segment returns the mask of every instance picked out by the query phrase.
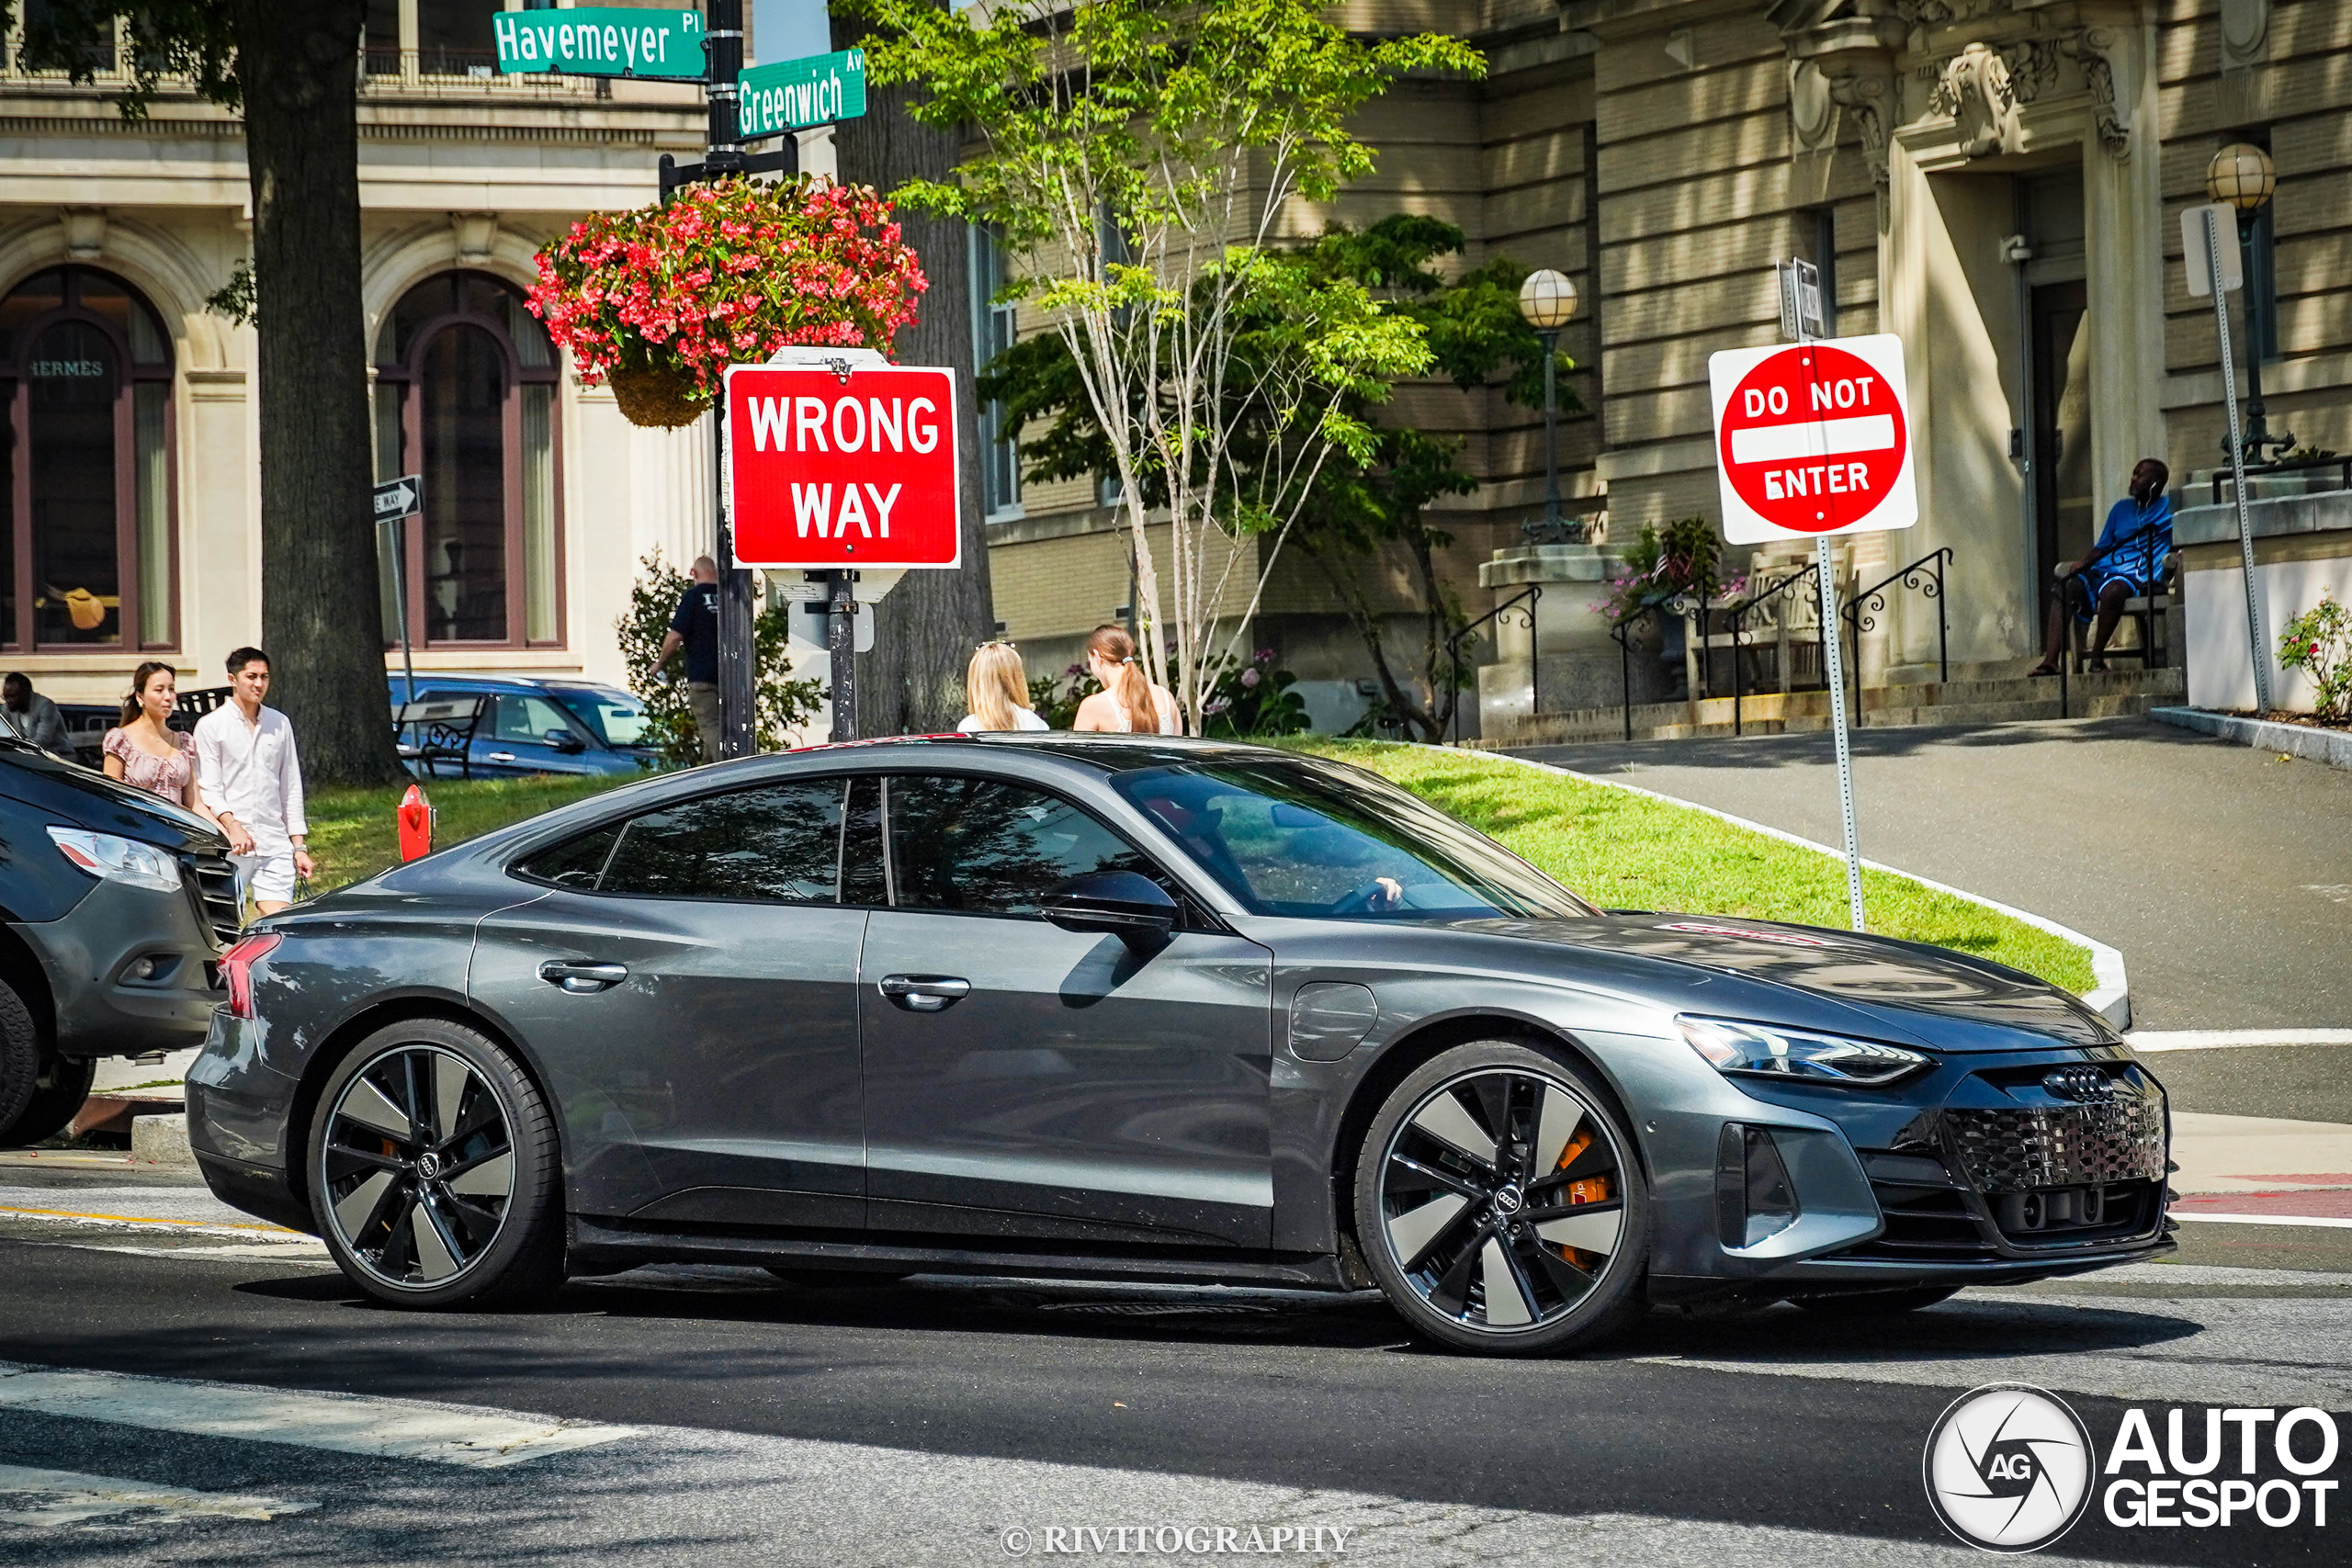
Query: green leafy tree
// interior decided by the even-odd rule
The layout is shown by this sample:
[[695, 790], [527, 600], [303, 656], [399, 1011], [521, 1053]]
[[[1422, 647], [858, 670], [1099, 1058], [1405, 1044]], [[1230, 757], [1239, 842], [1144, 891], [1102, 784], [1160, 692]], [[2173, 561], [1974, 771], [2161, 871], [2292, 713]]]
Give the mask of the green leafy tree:
[[[1460, 698], [1445, 644], [1466, 618], [1437, 558], [1453, 538], [1427, 511], [1440, 496], [1472, 492], [1477, 480], [1459, 467], [1460, 440], [1377, 420], [1395, 383], [1387, 379], [1343, 397], [1340, 412], [1367, 435], [1303, 475], [1301, 493], [1287, 501], [1293, 537], [1330, 584], [1364, 644], [1382, 686], [1385, 710], [1424, 739], [1442, 739]], [[1223, 413], [1236, 466], [1261, 472], [1303, 472], [1284, 448], [1299, 441], [1299, 431], [1246, 391], [1253, 377], [1274, 381], [1306, 373], [1287, 367], [1316, 345], [1285, 314], [1295, 299], [1340, 287], [1355, 290], [1385, 315], [1413, 329], [1428, 352], [1421, 373], [1440, 377], [1464, 389], [1498, 383], [1515, 402], [1542, 406], [1544, 342], [1517, 310], [1517, 290], [1528, 269], [1506, 256], [1449, 281], [1435, 265], [1465, 245], [1460, 229], [1426, 216], [1395, 215], [1362, 231], [1335, 224], [1308, 244], [1266, 251], [1255, 262], [1262, 276], [1290, 279], [1288, 287], [1260, 289], [1233, 305], [1235, 389]], [[1107, 470], [1114, 455], [1072, 354], [1059, 335], [1039, 334], [1010, 348], [980, 378], [980, 396], [1004, 400], [1011, 423], [1032, 430], [1022, 449], [1028, 476], [1043, 481]], [[1401, 558], [1414, 589], [1410, 630], [1401, 634], [1373, 565]], [[1153, 508], [1166, 503], [1165, 490], [1150, 473], [1140, 501]], [[1569, 413], [1581, 409], [1571, 392], [1562, 402]]]
[[[963, 128], [973, 147], [950, 179], [911, 179], [897, 190], [903, 201], [998, 228], [1016, 260], [1014, 292], [1034, 301], [1068, 354], [1071, 376], [1103, 437], [1104, 473], [1119, 480], [1142, 604], [1153, 608], [1143, 640], [1148, 671], [1168, 681], [1197, 728], [1212, 671], [1253, 615], [1265, 580], [1327, 461], [1368, 457], [1375, 437], [1357, 410], [1430, 363], [1418, 330], [1351, 280], [1265, 265], [1277, 219], [1295, 197], [1322, 201], [1373, 167], [1374, 152], [1349, 130], [1348, 118], [1408, 71], [1483, 71], [1478, 52], [1449, 36], [1354, 39], [1306, 0], [1026, 0], [951, 13], [925, 0], [837, 0], [835, 11], [863, 25], [871, 79], [926, 89], [909, 112], [928, 125]], [[1243, 335], [1253, 320], [1261, 337], [1289, 339], [1287, 354], [1243, 366]], [[1242, 614], [1219, 615], [1245, 571], [1248, 591]], [[1146, 525], [1166, 523], [1165, 560]], [[1250, 451], [1238, 440], [1253, 422], [1262, 434]], [[1212, 649], [1222, 621], [1229, 642]]]
[[[682, 658], [662, 667], [655, 662], [680, 600], [693, 581], [688, 574], [666, 563], [658, 548], [642, 557], [627, 613], [616, 624], [629, 689], [645, 704], [649, 715], [644, 743], [658, 749], [664, 764], [688, 767], [701, 761], [698, 733], [687, 699]], [[812, 718], [827, 693], [816, 679], [793, 679], [787, 655], [789, 603], [778, 599], [755, 615], [756, 682], [756, 746], [763, 751], [781, 750], [790, 744], [789, 731], [799, 729]]]
[[[377, 562], [370, 528], [371, 438], [367, 412], [356, 161], [358, 45], [366, 6], [357, 0], [52, 0], [27, 15], [24, 63], [63, 70], [83, 83], [114, 63], [119, 27], [133, 77], [118, 101], [123, 118], [138, 119], [167, 80], [184, 78], [200, 98], [241, 113], [254, 216], [251, 298], [243, 303], [257, 322], [263, 644], [274, 657], [273, 701], [286, 709], [300, 730], [305, 770], [316, 784], [393, 783], [404, 778], [388, 722]], [[13, 7], [0, 0], [0, 25]]]

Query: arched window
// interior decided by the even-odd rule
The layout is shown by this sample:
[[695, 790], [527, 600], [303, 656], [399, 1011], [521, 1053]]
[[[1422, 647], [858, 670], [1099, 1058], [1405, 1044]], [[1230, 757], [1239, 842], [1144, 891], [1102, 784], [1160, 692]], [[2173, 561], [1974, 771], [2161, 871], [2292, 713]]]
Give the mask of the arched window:
[[[424, 476], [423, 515], [407, 526], [405, 569], [412, 635], [430, 644], [557, 645], [562, 638], [555, 405], [559, 373], [550, 341], [516, 290], [487, 274], [454, 272], [433, 276], [403, 295], [380, 329], [376, 355], [375, 416], [378, 477]], [[389, 558], [384, 570], [387, 641], [398, 638]]]
[[122, 281], [91, 268], [63, 265], [34, 274], [0, 299], [0, 399], [6, 410], [0, 445], [0, 645], [17, 649], [104, 646], [168, 649], [175, 643], [170, 343], [153, 307]]

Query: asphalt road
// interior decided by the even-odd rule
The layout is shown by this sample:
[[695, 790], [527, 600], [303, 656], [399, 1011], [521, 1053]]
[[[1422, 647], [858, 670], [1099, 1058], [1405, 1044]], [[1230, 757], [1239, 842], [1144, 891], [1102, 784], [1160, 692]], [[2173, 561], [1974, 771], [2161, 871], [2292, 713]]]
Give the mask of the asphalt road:
[[[1860, 840], [1865, 857], [2044, 915], [2117, 947], [2127, 959], [2136, 1027], [2159, 1030], [2352, 1026], [2352, 772], [2264, 753], [2139, 717], [1949, 728], [1861, 729], [1852, 734]], [[1826, 733], [1534, 748], [1520, 754], [1582, 773], [1611, 776], [1833, 845], [1841, 839], [1832, 739]]]
[[[368, 1304], [327, 1267], [315, 1243], [241, 1231], [119, 1226], [27, 1215], [0, 1217], [0, 1359], [24, 1366], [207, 1381], [204, 1387], [134, 1384], [130, 1411], [96, 1420], [12, 1396], [12, 1369], [0, 1365], [0, 1560], [40, 1563], [293, 1562], [1003, 1563], [1023, 1529], [1040, 1556], [1046, 1528], [1154, 1526], [1349, 1529], [1343, 1549], [1283, 1552], [1317, 1562], [1911, 1563], [1973, 1561], [1933, 1519], [1920, 1484], [1920, 1449], [1936, 1416], [1963, 1389], [2018, 1378], [2062, 1393], [2108, 1451], [2129, 1408], [2178, 1405], [2352, 1410], [2352, 1230], [2192, 1225], [2181, 1260], [2015, 1290], [1977, 1292], [1894, 1322], [1835, 1321], [1784, 1307], [1735, 1319], [1657, 1312], [1627, 1340], [1587, 1358], [1512, 1363], [1455, 1357], [1418, 1343], [1376, 1299], [923, 1278], [891, 1286], [813, 1292], [739, 1269], [653, 1269], [570, 1285], [546, 1312], [411, 1315]], [[367, 1428], [509, 1420], [500, 1410], [630, 1429], [496, 1469], [335, 1449], [301, 1420], [240, 1415], [254, 1388], [454, 1403], [459, 1412], [360, 1405]], [[2143, 1562], [2341, 1562], [2343, 1527], [2120, 1529], [2092, 1511], [2052, 1559]], [[9, 1168], [12, 1187], [40, 1186], [61, 1213], [124, 1213], [130, 1181], [151, 1212], [202, 1213], [154, 1177]], [[1163, 1561], [1245, 1561], [1179, 1551]], [[2352, 1452], [2327, 1473], [2352, 1480]]]

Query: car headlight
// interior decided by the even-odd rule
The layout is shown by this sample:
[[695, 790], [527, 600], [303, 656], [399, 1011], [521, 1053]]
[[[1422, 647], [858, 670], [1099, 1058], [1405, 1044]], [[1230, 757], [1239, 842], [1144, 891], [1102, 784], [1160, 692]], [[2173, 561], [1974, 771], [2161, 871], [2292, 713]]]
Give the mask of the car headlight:
[[176, 892], [182, 886], [179, 865], [171, 854], [152, 845], [110, 835], [51, 825], [47, 830], [62, 854], [80, 869], [100, 878], [157, 891]]
[[1888, 1044], [1742, 1021], [1686, 1017], [1676, 1019], [1686, 1041], [1703, 1058], [1724, 1074], [1765, 1076], [1842, 1087], [1874, 1088], [1891, 1084], [1933, 1064], [1923, 1053]]

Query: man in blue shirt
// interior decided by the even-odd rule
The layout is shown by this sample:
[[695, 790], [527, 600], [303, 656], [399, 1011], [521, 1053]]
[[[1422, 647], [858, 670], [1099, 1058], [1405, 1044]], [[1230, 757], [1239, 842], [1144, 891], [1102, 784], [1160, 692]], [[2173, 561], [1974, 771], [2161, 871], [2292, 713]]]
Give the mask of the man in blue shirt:
[[2169, 468], [2158, 458], [2143, 458], [2132, 472], [2128, 497], [2113, 504], [2094, 549], [2080, 561], [2055, 569], [2062, 584], [2050, 607], [2044, 659], [2028, 673], [2034, 676], [2056, 675], [2064, 652], [2067, 616], [2096, 623], [2086, 669], [2097, 673], [2107, 670], [2102, 656], [2127, 599], [2150, 594], [2161, 583], [2172, 547], [2172, 510], [2166, 491]]
[[718, 761], [721, 732], [718, 677], [718, 568], [711, 557], [702, 556], [691, 564], [693, 581], [681, 597], [658, 655], [655, 668], [660, 671], [683, 646], [690, 711], [694, 718], [704, 762]]

